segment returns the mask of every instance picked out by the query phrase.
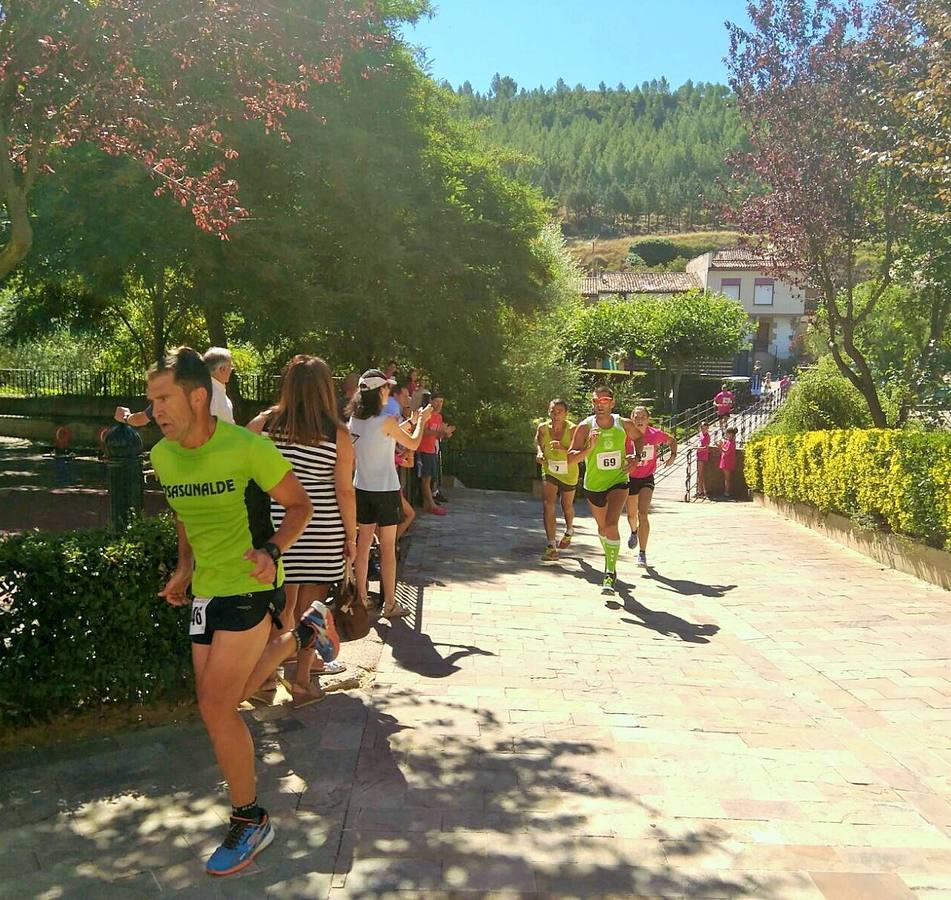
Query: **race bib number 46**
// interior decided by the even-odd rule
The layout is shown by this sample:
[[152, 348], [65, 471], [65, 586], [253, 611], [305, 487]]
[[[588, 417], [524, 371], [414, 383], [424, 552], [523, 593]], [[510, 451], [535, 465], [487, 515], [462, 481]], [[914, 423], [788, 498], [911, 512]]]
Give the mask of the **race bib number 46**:
[[191, 617], [189, 635], [201, 635], [205, 634], [207, 619], [207, 607], [211, 598], [196, 598], [193, 599], [191, 610]]
[[597, 469], [608, 471], [617, 470], [621, 468], [622, 457], [622, 453], [619, 449], [618, 451], [599, 453], [596, 457]]
[[548, 469], [553, 474], [568, 474], [568, 462], [561, 460], [548, 460]]

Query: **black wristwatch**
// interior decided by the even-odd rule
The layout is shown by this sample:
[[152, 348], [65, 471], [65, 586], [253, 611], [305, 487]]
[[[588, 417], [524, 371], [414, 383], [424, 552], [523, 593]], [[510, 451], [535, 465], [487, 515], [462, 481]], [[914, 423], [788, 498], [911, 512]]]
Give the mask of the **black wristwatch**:
[[274, 543], [269, 541], [264, 543], [260, 549], [267, 553], [276, 564], [281, 557], [283, 550]]

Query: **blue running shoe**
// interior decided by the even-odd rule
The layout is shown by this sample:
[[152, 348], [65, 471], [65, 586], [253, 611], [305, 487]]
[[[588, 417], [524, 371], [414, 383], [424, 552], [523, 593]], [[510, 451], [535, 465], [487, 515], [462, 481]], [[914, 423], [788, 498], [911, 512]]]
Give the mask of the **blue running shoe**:
[[334, 622], [332, 613], [326, 605], [319, 601], [315, 601], [308, 609], [301, 619], [298, 629], [302, 649], [314, 649], [325, 663], [333, 661], [339, 655], [340, 641]]
[[274, 831], [266, 812], [260, 823], [232, 816], [229, 831], [223, 843], [211, 856], [206, 866], [206, 872], [211, 875], [226, 876], [240, 871], [250, 865], [256, 855], [271, 844], [274, 837]]

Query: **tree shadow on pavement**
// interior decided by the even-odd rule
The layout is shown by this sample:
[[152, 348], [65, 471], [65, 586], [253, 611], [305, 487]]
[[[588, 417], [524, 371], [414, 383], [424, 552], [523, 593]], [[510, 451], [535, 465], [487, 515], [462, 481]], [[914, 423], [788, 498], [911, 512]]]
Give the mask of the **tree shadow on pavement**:
[[[371, 699], [361, 692], [333, 694], [324, 702], [298, 711], [280, 705], [248, 715], [258, 755], [258, 797], [275, 822], [275, 842], [238, 876], [214, 880], [204, 874], [203, 861], [222, 838], [229, 808], [206, 737], [194, 725], [138, 733], [120, 751], [0, 773], [0, 804], [15, 812], [0, 829], [0, 858], [10, 896], [129, 897], [180, 894], [205, 898], [261, 897], [302, 898], [327, 897], [334, 887], [344, 896], [381, 896], [399, 890], [426, 897], [451, 891], [562, 896], [778, 896], [772, 882], [785, 876], [711, 871], [697, 863], [705, 853], [726, 854], [729, 835], [712, 822], [682, 819], [668, 831], [659, 812], [641, 797], [644, 777], [619, 768], [611, 748], [535, 724], [513, 724], [474, 703], [420, 697], [414, 690], [391, 688]], [[44, 807], [34, 799], [42, 791], [52, 803]]]

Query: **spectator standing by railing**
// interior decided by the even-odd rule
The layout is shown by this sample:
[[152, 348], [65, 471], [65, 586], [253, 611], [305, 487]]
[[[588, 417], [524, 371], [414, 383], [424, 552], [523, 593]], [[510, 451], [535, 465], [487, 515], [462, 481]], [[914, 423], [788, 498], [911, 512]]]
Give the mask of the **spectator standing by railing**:
[[735, 395], [729, 388], [728, 383], [723, 383], [720, 391], [714, 398], [712, 402], [715, 407], [721, 432], [726, 428], [735, 402]]
[[699, 427], [698, 442], [696, 454], [697, 470], [697, 491], [696, 496], [699, 498], [706, 498], [705, 469], [706, 465], [709, 459], [709, 448], [711, 440], [711, 436], [709, 432], [709, 424], [706, 422], [700, 422]]
[[760, 364], [758, 361], [754, 363], [753, 371], [750, 377], [750, 391], [754, 401], [758, 401], [762, 393], [762, 374], [760, 370]]
[[733, 499], [733, 487], [732, 482], [736, 464], [737, 432], [736, 427], [726, 428], [726, 437], [719, 443], [720, 454], [719, 467], [724, 477], [724, 494], [727, 499]]

